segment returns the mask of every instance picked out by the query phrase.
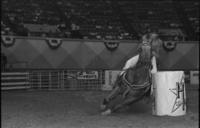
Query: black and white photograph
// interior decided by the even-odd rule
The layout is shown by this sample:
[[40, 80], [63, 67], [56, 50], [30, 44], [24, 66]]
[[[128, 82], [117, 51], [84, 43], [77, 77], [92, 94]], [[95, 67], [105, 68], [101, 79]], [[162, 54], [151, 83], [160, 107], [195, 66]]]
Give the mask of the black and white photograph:
[[199, 0], [1, 0], [1, 127], [4, 128], [199, 128], [199, 4]]

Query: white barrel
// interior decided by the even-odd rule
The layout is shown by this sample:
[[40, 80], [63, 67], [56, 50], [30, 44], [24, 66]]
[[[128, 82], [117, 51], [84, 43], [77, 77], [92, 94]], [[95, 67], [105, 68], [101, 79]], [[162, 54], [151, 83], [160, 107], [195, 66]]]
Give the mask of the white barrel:
[[162, 71], [164, 72], [159, 72], [152, 74], [153, 92], [154, 97], [153, 108], [153, 115], [164, 116], [164, 115], [173, 116], [178, 116], [185, 115], [186, 113], [186, 98], [185, 87], [184, 72], [182, 71]]

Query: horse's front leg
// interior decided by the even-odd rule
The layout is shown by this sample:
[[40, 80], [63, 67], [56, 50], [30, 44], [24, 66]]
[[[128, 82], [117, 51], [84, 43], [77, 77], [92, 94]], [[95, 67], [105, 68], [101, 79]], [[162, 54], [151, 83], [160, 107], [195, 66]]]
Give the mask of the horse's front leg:
[[106, 98], [105, 97], [101, 106], [101, 109], [104, 110], [109, 102], [115, 98], [117, 96], [118, 96], [120, 89], [117, 85]]
[[105, 98], [104, 99], [102, 105], [101, 103], [101, 108], [102, 110], [105, 109], [107, 104], [119, 94], [120, 88], [119, 89], [120, 81], [120, 75], [118, 75], [113, 87], [113, 89], [109, 95]]
[[113, 107], [108, 109], [101, 113], [103, 115], [108, 115], [114, 112], [115, 112], [126, 105], [132, 104], [134, 101], [135, 100], [136, 100], [134, 97], [133, 98], [127, 99], [121, 103], [116, 105], [116, 106]]
[[113, 112], [115, 112], [123, 107], [127, 105], [130, 105], [138, 101], [142, 98], [142, 96], [140, 97], [132, 97], [128, 99], [127, 99], [123, 102], [117, 105], [112, 108], [110, 113]]

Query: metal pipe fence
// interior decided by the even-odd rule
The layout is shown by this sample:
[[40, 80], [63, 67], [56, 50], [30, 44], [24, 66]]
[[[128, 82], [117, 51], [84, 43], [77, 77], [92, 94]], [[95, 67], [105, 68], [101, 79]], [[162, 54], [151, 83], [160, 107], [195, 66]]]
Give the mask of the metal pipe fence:
[[63, 90], [101, 90], [102, 86], [104, 83], [104, 71], [102, 70], [34, 70], [29, 72], [29, 83], [31, 87], [31, 89], [43, 89], [52, 90], [56, 89]]

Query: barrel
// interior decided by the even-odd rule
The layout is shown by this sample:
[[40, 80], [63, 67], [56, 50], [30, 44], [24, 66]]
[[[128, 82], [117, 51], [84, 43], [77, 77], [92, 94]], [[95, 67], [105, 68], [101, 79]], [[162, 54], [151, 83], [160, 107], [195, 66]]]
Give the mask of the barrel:
[[152, 79], [153, 95], [154, 99], [153, 104], [152, 114], [154, 115], [161, 116], [166, 116], [164, 115], [171, 116], [181, 116], [186, 114], [186, 98], [185, 83], [185, 79], [184, 72], [182, 71], [164, 71], [160, 72], [157, 72], [152, 74]]

